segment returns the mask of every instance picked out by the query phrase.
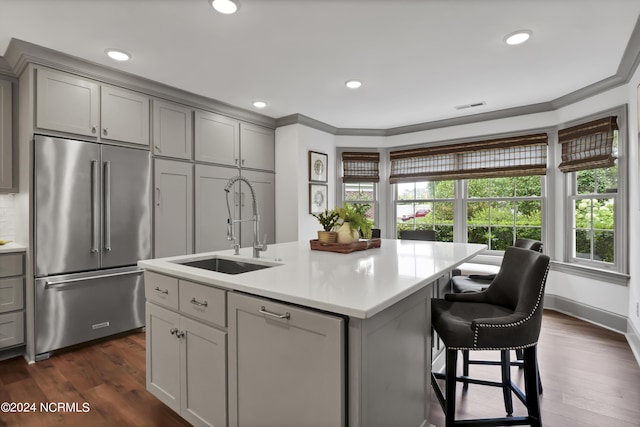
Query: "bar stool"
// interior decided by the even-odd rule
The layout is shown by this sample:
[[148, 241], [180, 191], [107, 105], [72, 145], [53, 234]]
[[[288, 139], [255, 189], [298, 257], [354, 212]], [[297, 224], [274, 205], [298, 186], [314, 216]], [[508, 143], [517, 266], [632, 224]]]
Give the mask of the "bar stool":
[[[460, 276], [460, 270], [454, 269], [451, 280], [451, 288], [454, 293], [467, 292], [479, 292], [487, 289], [497, 274]], [[470, 359], [470, 354], [468, 350], [462, 351], [463, 359], [463, 376], [469, 376], [469, 365], [503, 365], [504, 361], [474, 360]], [[514, 246], [542, 253], [543, 243], [539, 241], [531, 239], [522, 238], [515, 241]], [[523, 357], [522, 350], [516, 350], [516, 360], [505, 362], [509, 365], [514, 366], [523, 367], [522, 361]], [[541, 379], [538, 377], [538, 385], [540, 394], [543, 391]], [[466, 392], [468, 388], [469, 383], [465, 382], [463, 388]]]
[[436, 234], [434, 230], [400, 230], [400, 236], [399, 234], [400, 239], [405, 240], [414, 240], [435, 241], [436, 239]]
[[[434, 391], [445, 414], [447, 427], [458, 425], [475, 426], [500, 425], [529, 425], [541, 427], [536, 349], [542, 320], [544, 289], [549, 265], [549, 257], [538, 252], [510, 246], [505, 252], [502, 267], [489, 287], [483, 292], [446, 294], [444, 299], [431, 299], [432, 326], [445, 344], [446, 366], [444, 374], [432, 372], [431, 378]], [[456, 386], [457, 381], [502, 388], [507, 417], [469, 420], [455, 420]], [[502, 377], [500, 382], [478, 380], [462, 376], [458, 378], [456, 370], [458, 350], [501, 350]], [[511, 381], [509, 369], [509, 350], [523, 350], [525, 393]], [[527, 416], [512, 417], [513, 407], [511, 397], [512, 391], [527, 407]], [[439, 384], [438, 379], [445, 379], [445, 397]]]

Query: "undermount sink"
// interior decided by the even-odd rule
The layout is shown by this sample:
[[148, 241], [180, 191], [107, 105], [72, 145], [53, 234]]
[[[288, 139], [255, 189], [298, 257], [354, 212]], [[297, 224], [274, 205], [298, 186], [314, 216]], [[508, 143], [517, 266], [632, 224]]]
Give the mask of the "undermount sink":
[[233, 260], [225, 259], [227, 258], [211, 257], [213, 258], [202, 259], [184, 262], [179, 262], [179, 264], [183, 265], [207, 270], [221, 273], [234, 275], [268, 268], [275, 266], [276, 265], [262, 264], [258, 264], [245, 261]]

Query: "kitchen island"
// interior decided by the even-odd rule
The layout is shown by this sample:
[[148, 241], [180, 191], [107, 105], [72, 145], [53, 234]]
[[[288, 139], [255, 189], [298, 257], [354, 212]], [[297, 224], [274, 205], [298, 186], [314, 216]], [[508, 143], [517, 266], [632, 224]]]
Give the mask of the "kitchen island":
[[[251, 259], [252, 248], [243, 248], [237, 256], [231, 250], [143, 261], [138, 264], [145, 269], [147, 344], [147, 388], [194, 425], [265, 426], [428, 426], [429, 383], [427, 374], [431, 361], [430, 300], [433, 282], [446, 281], [453, 267], [469, 260], [487, 247], [483, 245], [383, 239], [380, 247], [346, 254], [310, 250], [309, 241], [271, 245], [260, 259]], [[238, 274], [228, 274], [185, 265], [212, 258], [257, 264], [265, 268]]]

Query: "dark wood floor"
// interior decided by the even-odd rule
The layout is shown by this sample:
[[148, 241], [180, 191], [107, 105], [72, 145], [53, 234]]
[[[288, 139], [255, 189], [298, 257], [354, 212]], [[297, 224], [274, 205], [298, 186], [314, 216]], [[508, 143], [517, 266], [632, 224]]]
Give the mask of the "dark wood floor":
[[[134, 333], [89, 346], [58, 354], [47, 360], [28, 366], [21, 357], [0, 362], [0, 402], [37, 403], [36, 413], [0, 413], [0, 426], [189, 426], [174, 413], [145, 390], [145, 345], [143, 333]], [[604, 427], [640, 426], [640, 369], [623, 336], [555, 312], [545, 312], [543, 330], [539, 346], [539, 358], [544, 391], [542, 398], [543, 424], [547, 427], [599, 426]], [[466, 395], [460, 397], [458, 406], [460, 417], [469, 417], [502, 415], [502, 397], [498, 389], [471, 385]], [[89, 404], [89, 412], [66, 412], [48, 413], [40, 411], [39, 402], [76, 404], [79, 411], [84, 410], [83, 403]], [[496, 368], [473, 366], [471, 374], [496, 379]], [[442, 414], [437, 402], [433, 400], [431, 422], [439, 427], [444, 425]], [[518, 402], [515, 413], [525, 413]], [[514, 368], [514, 377], [520, 379], [520, 373]]]
[[[542, 419], [544, 427], [623, 427], [640, 426], [640, 369], [624, 336], [556, 312], [547, 310], [544, 315], [541, 335], [538, 346], [538, 357], [544, 392], [541, 396]], [[457, 419], [504, 416], [503, 398], [499, 388], [471, 385], [467, 393], [463, 394], [461, 384], [457, 390]], [[470, 376], [499, 381], [499, 367], [471, 366]], [[431, 423], [438, 427], [444, 426], [444, 416], [437, 401], [432, 395], [431, 410]], [[498, 360], [499, 352], [472, 352], [472, 358]], [[513, 368], [512, 373], [516, 383], [523, 389], [522, 372], [517, 368]], [[527, 414], [524, 406], [514, 397], [515, 414]]]

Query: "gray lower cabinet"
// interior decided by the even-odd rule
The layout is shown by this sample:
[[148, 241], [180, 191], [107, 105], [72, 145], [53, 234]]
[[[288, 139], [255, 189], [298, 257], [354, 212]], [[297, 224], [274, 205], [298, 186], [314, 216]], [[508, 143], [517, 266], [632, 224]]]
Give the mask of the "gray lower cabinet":
[[[239, 174], [238, 169], [208, 165], [195, 164], [195, 253], [227, 249], [233, 244], [227, 240], [227, 222], [228, 216], [225, 187], [229, 179]], [[235, 183], [229, 194], [229, 206], [235, 219], [239, 219], [240, 205], [239, 184]], [[273, 206], [273, 201], [269, 204]]]
[[24, 344], [24, 255], [21, 253], [10, 253], [6, 254], [0, 254], [0, 350]]
[[185, 162], [173, 161], [161, 159], [154, 159], [154, 253], [156, 258], [177, 255], [189, 254], [193, 252], [193, 164]]
[[145, 288], [147, 296], [146, 313], [146, 327], [147, 389], [160, 400], [195, 426], [227, 427], [227, 379], [226, 363], [227, 351], [226, 332], [215, 327], [223, 328], [226, 322], [225, 309], [225, 291], [207, 286], [147, 272], [145, 276]]
[[[227, 220], [229, 215], [226, 202], [227, 195], [224, 189], [229, 179], [239, 174], [239, 169], [209, 165], [195, 164], [195, 253], [227, 249], [233, 244], [227, 240]], [[260, 241], [262, 242], [266, 233], [268, 243], [273, 243], [275, 239], [275, 177], [273, 173], [243, 170], [240, 174], [250, 180], [255, 190], [260, 216]], [[253, 243], [253, 222], [249, 221], [253, 218], [253, 207], [251, 193], [247, 185], [242, 182], [237, 182], [231, 189], [228, 196], [230, 208], [234, 219], [243, 219], [248, 221], [235, 224], [235, 231], [238, 242], [243, 247], [251, 247]]]
[[[242, 170], [241, 175], [247, 178], [252, 184], [256, 193], [256, 199], [258, 204], [260, 219], [260, 242], [263, 242], [265, 235], [267, 243], [275, 243], [275, 174], [266, 172]], [[245, 183], [240, 183], [240, 215], [243, 220], [253, 219], [253, 213], [251, 193], [248, 187]], [[253, 222], [241, 222], [241, 247], [251, 247], [253, 243]]]
[[342, 318], [271, 301], [266, 299], [233, 293], [228, 294], [229, 339], [229, 427], [288, 427], [322, 426], [328, 427], [345, 425], [345, 351], [344, 322]]
[[0, 190], [12, 189], [13, 185], [13, 143], [12, 120], [12, 86], [10, 81], [0, 80]]

